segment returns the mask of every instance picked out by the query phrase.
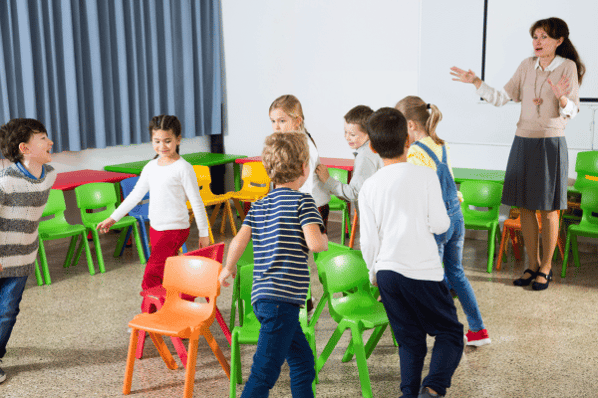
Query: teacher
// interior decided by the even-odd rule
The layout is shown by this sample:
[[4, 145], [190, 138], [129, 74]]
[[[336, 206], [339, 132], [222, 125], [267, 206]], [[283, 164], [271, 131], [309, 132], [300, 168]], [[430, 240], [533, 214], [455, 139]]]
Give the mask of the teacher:
[[[495, 106], [501, 106], [512, 100], [521, 103], [521, 112], [507, 164], [502, 200], [505, 205], [520, 207], [522, 230], [530, 267], [525, 270], [522, 277], [513, 281], [515, 286], [526, 286], [532, 283], [533, 290], [545, 290], [552, 278], [551, 262], [558, 237], [559, 223], [559, 210], [567, 208], [568, 154], [564, 131], [567, 122], [579, 112], [579, 88], [585, 71], [585, 67], [570, 39], [568, 25], [560, 18], [549, 18], [537, 21], [530, 27], [534, 56], [524, 60], [501, 92], [488, 86], [470, 70], [466, 71], [456, 67], [450, 68], [453, 80], [476, 85], [476, 94]], [[539, 227], [535, 212], [540, 211], [542, 224], [542, 259], [539, 248]]]

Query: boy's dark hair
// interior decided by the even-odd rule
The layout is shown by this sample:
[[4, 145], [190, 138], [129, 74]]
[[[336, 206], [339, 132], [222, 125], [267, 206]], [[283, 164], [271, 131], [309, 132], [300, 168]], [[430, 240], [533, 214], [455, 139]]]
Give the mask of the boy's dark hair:
[[367, 122], [369, 118], [374, 112], [370, 107], [363, 105], [358, 105], [351, 109], [344, 117], [346, 123], [351, 124], [355, 124], [359, 126], [360, 130], [364, 133], [368, 134], [367, 126]]
[[0, 127], [0, 147], [3, 156], [14, 163], [23, 159], [23, 156], [19, 148], [20, 143], [27, 143], [35, 133], [43, 133], [47, 135], [47, 131], [44, 125], [40, 122], [38, 120], [26, 118], [15, 118]]
[[396, 158], [403, 154], [408, 135], [407, 132], [407, 123], [403, 114], [395, 108], [385, 107], [374, 112], [368, 121], [367, 128], [372, 148], [383, 158], [387, 159]]
[[264, 148], [262, 152], [262, 162], [271, 181], [275, 184], [281, 184], [291, 182], [297, 179], [303, 175], [303, 165], [309, 161], [309, 150], [306, 133], [298, 132], [288, 132], [286, 133], [276, 132], [266, 138]]

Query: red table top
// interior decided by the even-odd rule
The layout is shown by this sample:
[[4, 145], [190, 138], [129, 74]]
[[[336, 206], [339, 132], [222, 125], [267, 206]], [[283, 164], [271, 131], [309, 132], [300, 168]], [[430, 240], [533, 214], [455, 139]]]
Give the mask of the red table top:
[[[329, 167], [337, 168], [345, 170], [352, 171], [354, 164], [354, 159], [333, 158], [321, 157], [320, 159], [321, 163]], [[261, 156], [254, 156], [256, 157], [251, 157], [236, 159], [235, 162], [239, 164], [255, 161], [261, 161]]]
[[62, 190], [71, 190], [81, 185], [97, 182], [107, 182], [112, 183], [119, 182], [127, 178], [137, 176], [134, 174], [124, 173], [93, 170], [86, 169], [82, 170], [58, 173], [56, 180], [52, 188]]

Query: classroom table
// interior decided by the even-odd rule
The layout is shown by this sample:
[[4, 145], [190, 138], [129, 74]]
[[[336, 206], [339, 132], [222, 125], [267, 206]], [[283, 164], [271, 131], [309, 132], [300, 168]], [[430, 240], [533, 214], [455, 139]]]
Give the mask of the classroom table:
[[130, 177], [134, 177], [136, 174], [85, 169], [84, 170], [80, 170], [58, 173], [52, 188], [64, 191], [72, 190], [81, 185], [97, 182], [103, 182], [116, 183]]
[[[321, 157], [320, 162], [328, 167], [337, 168], [349, 171], [349, 175], [352, 172], [354, 164], [354, 159], [334, 158], [325, 157]], [[261, 156], [250, 157], [240, 158], [234, 161], [239, 164], [256, 161], [261, 161]]]
[[[241, 189], [240, 167], [239, 163], [235, 163], [235, 161], [241, 158], [246, 158], [242, 155], [222, 154], [206, 152], [198, 152], [196, 153], [184, 154], [180, 156], [192, 165], [215, 166], [233, 162], [235, 191]], [[107, 171], [127, 173], [140, 174], [143, 168], [150, 160], [145, 160], [139, 161], [118, 164], [105, 166], [104, 169]]]
[[485, 181], [492, 181], [502, 183], [504, 183], [505, 171], [501, 170], [474, 169], [466, 168], [453, 168], [454, 179], [457, 184], [461, 183], [464, 181], [480, 180]]

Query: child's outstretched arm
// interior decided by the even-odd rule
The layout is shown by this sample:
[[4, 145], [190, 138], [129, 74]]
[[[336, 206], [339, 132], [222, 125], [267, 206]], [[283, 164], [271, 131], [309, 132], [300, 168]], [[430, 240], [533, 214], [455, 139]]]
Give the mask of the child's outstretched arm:
[[321, 232], [320, 228], [320, 224], [315, 223], [311, 223], [306, 225], [302, 228], [306, 241], [306, 243], [309, 249], [314, 252], [320, 252], [328, 250], [328, 239], [327, 234]]
[[103, 233], [107, 233], [112, 225], [113, 225], [117, 222], [112, 218], [110, 217], [98, 224], [96, 228], [99, 232]]
[[231, 242], [227, 255], [226, 264], [223, 268], [220, 274], [219, 279], [220, 285], [226, 287], [230, 285], [230, 283], [226, 281], [231, 274], [233, 278], [236, 276], [236, 266], [239, 259], [243, 253], [251, 238], [251, 227], [243, 224], [237, 234]]

